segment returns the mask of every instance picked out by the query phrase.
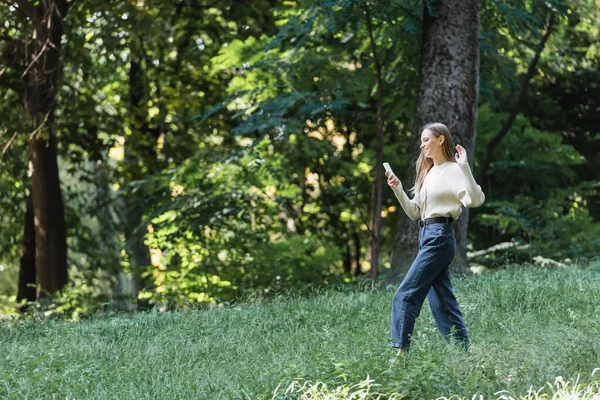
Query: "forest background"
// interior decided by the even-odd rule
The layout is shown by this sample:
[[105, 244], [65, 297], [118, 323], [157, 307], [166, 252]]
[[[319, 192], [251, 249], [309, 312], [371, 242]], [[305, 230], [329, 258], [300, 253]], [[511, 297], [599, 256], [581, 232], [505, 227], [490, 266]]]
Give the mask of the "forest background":
[[[0, 136], [2, 143], [0, 190], [0, 310], [4, 315], [32, 309], [75, 317], [109, 307], [126, 310], [227, 302], [242, 297], [263, 297], [320, 286], [342, 289], [363, 284], [376, 286], [398, 283], [414, 253], [415, 245], [406, 239], [414, 231], [382, 177], [381, 161], [387, 161], [410, 189], [412, 165], [425, 109], [441, 108], [450, 93], [426, 100], [422, 89], [440, 77], [460, 87], [462, 81], [424, 73], [425, 59], [443, 59], [444, 53], [429, 54], [426, 38], [449, 1], [374, 1], [358, 0], [279, 1], [268, 0], [128, 1], [2, 0], [0, 6]], [[473, 172], [487, 196], [484, 206], [463, 215], [461, 251], [453, 268], [457, 274], [489, 272], [509, 264], [570, 267], [597, 263], [600, 250], [600, 78], [599, 1], [482, 0], [466, 26], [479, 27], [474, 41], [452, 40], [448, 46], [476, 54], [475, 95], [463, 98], [474, 109], [472, 133], [456, 128], [450, 113], [446, 121], [458, 142], [469, 146]], [[448, 31], [436, 31], [431, 43], [444, 43], [454, 27], [448, 23]]]

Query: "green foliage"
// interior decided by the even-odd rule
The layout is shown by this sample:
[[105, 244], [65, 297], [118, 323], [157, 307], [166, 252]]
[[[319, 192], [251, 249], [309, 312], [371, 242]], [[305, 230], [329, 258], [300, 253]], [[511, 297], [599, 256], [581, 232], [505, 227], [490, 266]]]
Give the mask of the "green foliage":
[[[62, 57], [62, 79], [55, 109], [62, 183], [69, 238], [70, 284], [53, 304], [34, 312], [87, 316], [121, 296], [118, 279], [128, 275], [139, 290], [137, 304], [171, 305], [230, 301], [238, 296], [276, 295], [289, 290], [341, 282], [355, 283], [368, 259], [368, 224], [374, 174], [376, 121], [373, 40], [383, 73], [384, 157], [399, 174], [406, 168], [414, 141], [413, 120], [419, 77], [420, 40], [423, 11], [435, 14], [435, 1], [303, 0], [291, 3], [270, 0], [230, 1], [167, 2], [155, 0], [136, 2], [74, 1], [66, 21]], [[489, 266], [543, 257], [574, 262], [597, 257], [600, 213], [598, 115], [598, 16], [595, 1], [481, 1], [481, 76], [479, 124], [474, 172], [483, 150], [511, 110], [525, 73], [551, 15], [555, 17], [553, 32], [543, 52], [522, 112], [499, 147], [483, 186], [487, 199], [470, 228], [474, 251], [512, 242], [514, 249], [491, 250], [481, 262]], [[12, 308], [16, 291], [28, 180], [27, 135], [33, 129], [24, 122], [23, 80], [26, 59], [14, 45], [27, 34], [13, 6], [3, 4], [0, 8], [0, 136], [6, 151], [0, 162], [0, 297], [3, 311]], [[389, 261], [399, 210], [393, 194], [384, 188], [382, 272]]]
[[270, 140], [265, 138], [254, 146], [244, 149], [226, 161], [212, 159], [208, 150], [196, 162], [190, 162], [162, 178], [142, 183], [140, 190], [144, 192], [149, 190], [160, 191], [166, 186], [172, 190], [172, 198], [157, 208], [150, 216], [152, 227], [147, 240], [148, 247], [162, 255], [161, 261], [152, 266], [148, 273], [156, 281], [156, 292], [141, 293], [140, 296], [151, 296], [154, 302], [174, 301], [179, 303], [227, 300], [243, 294], [262, 293], [309, 284], [319, 285], [338, 275], [335, 265], [340, 256], [339, 251], [308, 231], [302, 234], [291, 231], [285, 223], [297, 202], [298, 186], [288, 181], [291, 171], [281, 155], [275, 153]]
[[509, 110], [514, 103], [522, 82], [522, 77], [539, 44], [544, 31], [552, 15], [555, 20], [554, 30], [560, 29], [561, 21], [572, 19], [573, 8], [578, 9], [583, 5], [569, 7], [569, 3], [561, 0], [545, 1], [533, 0], [524, 2], [488, 0], [481, 3], [481, 29], [480, 56], [481, 60], [480, 73], [480, 90], [481, 98], [496, 109]]
[[[13, 42], [0, 40], [0, 54], [15, 55], [7, 62], [0, 57], [0, 130], [1, 145], [0, 150], [2, 154], [0, 161], [0, 293], [0, 297], [8, 302], [11, 297], [16, 297], [18, 278], [18, 270], [14, 266], [18, 264], [21, 253], [21, 239], [24, 229], [24, 221], [26, 201], [28, 194], [28, 172], [26, 139], [23, 134], [28, 131], [28, 126], [23, 117], [24, 111], [24, 103], [22, 95], [19, 91], [22, 82], [14, 82], [12, 76], [18, 66], [19, 58], [16, 53], [18, 49], [8, 52], [6, 48], [15, 44]], [[0, 18], [5, 22], [0, 34], [15, 35], [20, 23], [8, 19], [6, 7], [2, 6], [0, 10]], [[5, 301], [1, 302], [0, 308], [4, 309]]]
[[[241, 141], [270, 135], [274, 147], [290, 164], [285, 180], [300, 181], [301, 192], [292, 215], [297, 214], [295, 221], [299, 231], [309, 231], [338, 252], [345, 252], [344, 268], [359, 270], [366, 256], [367, 224], [375, 155], [371, 149], [376, 127], [374, 92], [375, 78], [366, 17], [370, 16], [374, 25], [373, 36], [384, 72], [385, 110], [390, 129], [386, 132], [387, 153], [394, 164], [400, 166], [407, 158], [410, 129], [407, 122], [414, 111], [414, 98], [410, 96], [417, 84], [418, 30], [413, 29], [419, 20], [421, 7], [416, 1], [404, 6], [396, 2], [372, 3], [361, 1], [304, 2], [301, 7], [280, 10], [282, 29], [274, 39], [236, 41], [220, 53], [226, 69], [236, 67], [242, 72], [233, 78], [228, 91], [231, 97], [201, 116], [200, 121], [225, 109], [236, 112], [233, 117], [237, 125], [230, 133]], [[242, 60], [240, 48], [255, 49], [255, 53]], [[388, 219], [383, 230], [391, 230], [394, 222]], [[322, 274], [327, 275], [330, 267], [324, 265]], [[391, 199], [386, 199], [387, 206], [394, 204]], [[401, 131], [398, 138], [394, 134], [397, 129]]]
[[[479, 248], [491, 246], [501, 241], [517, 241], [528, 246], [524, 253], [515, 247], [511, 260], [531, 261], [533, 256], [541, 255], [560, 260], [566, 259], [593, 258], [600, 250], [600, 243], [597, 238], [600, 232], [598, 224], [594, 223], [588, 211], [586, 200], [598, 189], [594, 183], [587, 182], [577, 183], [577, 176], [573, 169], [585, 162], [572, 146], [562, 143], [561, 136], [533, 128], [525, 117], [518, 117], [508, 135], [496, 150], [496, 157], [502, 160], [492, 163], [489, 174], [493, 185], [491, 189], [484, 187], [487, 201], [478, 212], [474, 222], [485, 229], [475, 228], [471, 233], [474, 238], [483, 238], [486, 231], [493, 230], [494, 243], [483, 239], [476, 240]], [[487, 142], [507, 115], [491, 113], [489, 108], [484, 106], [479, 112], [479, 131], [480, 149], [484, 149]], [[500, 260], [488, 257], [488, 261], [498, 262]], [[502, 262], [506, 261], [504, 248]]]

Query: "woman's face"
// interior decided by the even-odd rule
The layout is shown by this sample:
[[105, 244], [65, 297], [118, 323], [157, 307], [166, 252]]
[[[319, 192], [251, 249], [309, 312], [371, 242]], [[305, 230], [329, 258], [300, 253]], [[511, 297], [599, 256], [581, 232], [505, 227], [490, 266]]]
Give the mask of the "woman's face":
[[426, 158], [435, 158], [439, 155], [443, 154], [442, 149], [442, 144], [445, 138], [441, 134], [438, 138], [431, 130], [425, 129], [421, 135], [421, 143], [420, 147], [423, 153]]

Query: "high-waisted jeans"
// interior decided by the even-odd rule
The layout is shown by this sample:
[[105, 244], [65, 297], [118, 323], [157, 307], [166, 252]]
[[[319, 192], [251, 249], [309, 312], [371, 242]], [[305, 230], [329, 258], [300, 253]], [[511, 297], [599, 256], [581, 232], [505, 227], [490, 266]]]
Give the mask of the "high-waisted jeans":
[[419, 252], [408, 272], [395, 293], [392, 304], [391, 325], [392, 347], [405, 349], [409, 348], [416, 320], [419, 315], [424, 301], [427, 296], [436, 325], [448, 343], [452, 340], [468, 349], [470, 342], [466, 326], [451, 284], [449, 266], [456, 253], [456, 245], [453, 227], [451, 223], [433, 223], [420, 228], [419, 235]]

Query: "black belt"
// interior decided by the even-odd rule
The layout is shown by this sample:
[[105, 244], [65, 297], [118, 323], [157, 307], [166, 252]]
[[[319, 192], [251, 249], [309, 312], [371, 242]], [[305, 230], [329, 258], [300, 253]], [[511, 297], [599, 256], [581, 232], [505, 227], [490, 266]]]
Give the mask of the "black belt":
[[451, 223], [454, 221], [452, 217], [435, 217], [431, 218], [427, 218], [423, 220], [419, 220], [418, 223], [419, 226], [422, 227], [429, 224], [436, 223]]

